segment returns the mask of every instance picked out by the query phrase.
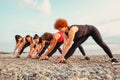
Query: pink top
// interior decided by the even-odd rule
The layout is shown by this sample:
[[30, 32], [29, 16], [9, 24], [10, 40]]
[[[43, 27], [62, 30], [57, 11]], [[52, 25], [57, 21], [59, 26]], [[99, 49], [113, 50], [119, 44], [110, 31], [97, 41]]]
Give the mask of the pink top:
[[59, 39], [58, 38], [58, 42], [60, 42], [64, 40], [64, 36], [62, 32], [56, 32], [59, 33], [61, 35]]

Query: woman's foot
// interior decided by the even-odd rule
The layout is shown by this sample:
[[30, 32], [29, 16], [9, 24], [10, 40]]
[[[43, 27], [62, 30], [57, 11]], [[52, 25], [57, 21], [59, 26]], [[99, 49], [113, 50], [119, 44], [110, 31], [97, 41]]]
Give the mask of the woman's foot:
[[15, 58], [20, 58], [20, 56], [18, 55], [16, 55]]
[[39, 59], [39, 56], [37, 55], [32, 55], [31, 58], [34, 59]]
[[112, 65], [120, 65], [120, 64], [117, 59], [113, 58], [111, 59]]
[[49, 59], [48, 55], [47, 58], [46, 56], [44, 60], [49, 60]]
[[27, 58], [31, 58], [32, 57], [28, 55]]
[[86, 60], [90, 60], [90, 58], [86, 56], [84, 59]]
[[44, 55], [40, 57], [39, 60], [49, 60], [49, 57], [45, 55]]
[[118, 62], [118, 60], [114, 58], [112, 58], [111, 60], [112, 64], [113, 62], [116, 63]]

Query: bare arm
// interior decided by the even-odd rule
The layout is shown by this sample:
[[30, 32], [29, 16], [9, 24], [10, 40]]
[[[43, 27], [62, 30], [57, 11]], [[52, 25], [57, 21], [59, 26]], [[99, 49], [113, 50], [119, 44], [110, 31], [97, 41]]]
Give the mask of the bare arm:
[[32, 52], [32, 58], [35, 58], [39, 57], [38, 52], [41, 47], [41, 43], [37, 45], [36, 46]]
[[64, 57], [72, 45], [75, 35], [75, 34], [78, 30], [79, 29], [75, 26], [76, 27], [73, 27], [69, 30], [67, 39], [66, 40], [64, 43], [64, 45], [62, 49], [62, 53], [60, 58], [57, 59], [57, 63], [58, 63], [64, 60]]
[[74, 28], [71, 28], [68, 34], [68, 38], [66, 40], [62, 50], [62, 54], [61, 57], [64, 57], [70, 48], [73, 42], [76, 31]]
[[14, 55], [16, 50], [17, 50], [20, 45], [20, 42], [18, 42], [15, 47], [15, 48], [13, 52], [13, 56]]
[[57, 43], [57, 40], [55, 39], [51, 41], [47, 51], [44, 55], [46, 55], [47, 56], [55, 47]]
[[31, 55], [34, 50], [34, 41], [31, 45], [30, 43], [30, 49], [28, 53], [28, 56], [32, 56]]
[[39, 47], [40, 49], [40, 44], [38, 44], [33, 51], [33, 55], [34, 54], [38, 53]]
[[53, 38], [50, 42], [50, 44], [47, 51], [46, 52], [41, 58], [40, 56], [40, 60], [42, 60], [47, 59], [49, 54], [51, 53], [49, 52], [53, 52], [52, 51], [55, 47], [60, 36], [59, 34], [54, 34]]
[[43, 40], [41, 44], [40, 43], [41, 47], [38, 49], [38, 53], [40, 53], [43, 49], [45, 45], [45, 42]]

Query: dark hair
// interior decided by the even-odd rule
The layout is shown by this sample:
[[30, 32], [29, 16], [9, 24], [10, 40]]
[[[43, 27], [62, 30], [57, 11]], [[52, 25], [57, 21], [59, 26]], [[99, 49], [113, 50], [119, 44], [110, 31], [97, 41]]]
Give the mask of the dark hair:
[[17, 44], [19, 38], [21, 38], [23, 37], [19, 35], [15, 35], [15, 39]]
[[42, 40], [45, 40], [49, 41], [53, 39], [53, 35], [50, 33], [47, 32], [42, 35]]
[[42, 43], [42, 39], [43, 38], [39, 37], [39, 42], [37, 43]]
[[28, 39], [29, 37], [32, 41], [32, 37], [30, 35], [26, 35], [26, 37], [25, 38], [28, 43], [27, 37]]
[[39, 37], [36, 33], [33, 38], [34, 39], [40, 38]]

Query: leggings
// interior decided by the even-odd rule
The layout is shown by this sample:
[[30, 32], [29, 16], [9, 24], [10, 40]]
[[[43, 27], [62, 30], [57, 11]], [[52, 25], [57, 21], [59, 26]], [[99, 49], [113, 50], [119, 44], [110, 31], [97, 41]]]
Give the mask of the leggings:
[[29, 46], [31, 44], [27, 42], [26, 44], [25, 42], [25, 44], [18, 54], [20, 54], [21, 55], [25, 48]]
[[[65, 59], [68, 59], [71, 55], [72, 57], [72, 55], [78, 46], [82, 44], [83, 42], [87, 40], [90, 35], [94, 40], [105, 52], [109, 57], [109, 58], [113, 58], [113, 56], [110, 49], [109, 48], [105, 43], [102, 38], [100, 33], [94, 26], [93, 28], [89, 35], [87, 36], [82, 37], [78, 39], [76, 39], [71, 47], [68, 51], [66, 55], [65, 54]], [[83, 50], [84, 52], [84, 49]]]
[[61, 54], [62, 52], [60, 48], [60, 47], [63, 43], [63, 40], [62, 42], [58, 42], [55, 47], [52, 51], [53, 52], [49, 52], [51, 53], [47, 56], [49, 57], [53, 55], [57, 50], [58, 49]]
[[45, 51], [48, 47], [50, 43], [48, 43], [46, 42], [44, 47], [40, 53], [38, 53], [39, 58]]
[[[48, 55], [49, 57], [53, 55], [53, 54], [56, 52], [57, 48], [60, 53], [61, 55], [62, 53], [62, 51], [60, 47], [63, 43], [64, 42], [59, 42], [61, 43], [57, 43], [57, 44], [52, 52]], [[82, 46], [81, 45], [79, 46], [78, 47], [84, 57], [86, 55], [84, 50]]]
[[84, 57], [86, 55], [84, 50], [82, 46], [80, 44], [78, 47]]

